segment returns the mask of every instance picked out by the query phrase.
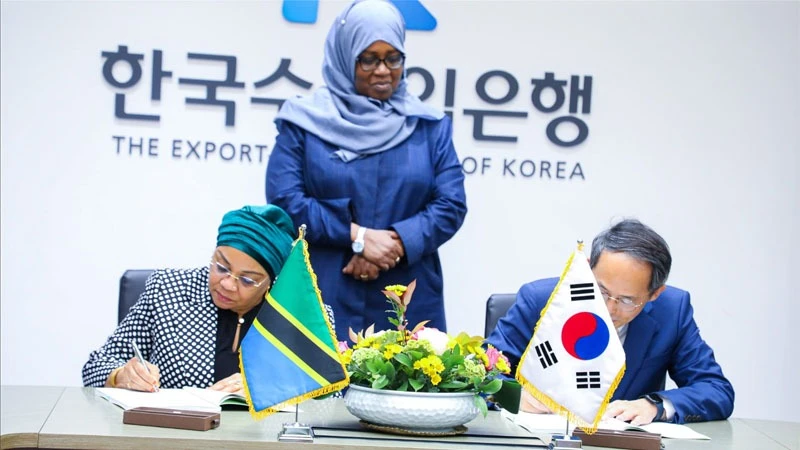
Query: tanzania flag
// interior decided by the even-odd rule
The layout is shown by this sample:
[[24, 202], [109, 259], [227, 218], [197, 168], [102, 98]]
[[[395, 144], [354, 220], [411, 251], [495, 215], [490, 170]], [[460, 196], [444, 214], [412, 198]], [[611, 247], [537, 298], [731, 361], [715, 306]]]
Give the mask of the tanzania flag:
[[516, 377], [524, 389], [554, 412], [566, 416], [569, 420], [589, 433], [594, 433], [606, 407], [625, 371], [625, 354], [604, 301], [583, 250], [584, 244], [580, 243], [569, 259], [559, 281], [542, 311], [531, 340], [518, 365]]
[[256, 318], [241, 344], [240, 365], [244, 381], [245, 394], [253, 417], [259, 419], [278, 411], [285, 406], [299, 403], [307, 399], [340, 390], [349, 384], [347, 373], [338, 353], [335, 336], [327, 316], [309, 259], [307, 244], [301, 230], [299, 239], [294, 242], [293, 248], [272, 289], [267, 295]]

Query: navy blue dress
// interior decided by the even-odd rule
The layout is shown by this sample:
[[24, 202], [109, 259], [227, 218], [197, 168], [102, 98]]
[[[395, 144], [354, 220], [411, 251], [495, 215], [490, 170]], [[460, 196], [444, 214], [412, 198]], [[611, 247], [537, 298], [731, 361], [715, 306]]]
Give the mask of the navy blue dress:
[[[276, 145], [270, 156], [266, 180], [267, 201], [286, 210], [296, 225], [306, 224], [311, 262], [317, 275], [323, 301], [332, 306], [336, 317], [336, 332], [339, 340], [348, 340], [348, 327], [357, 332], [374, 323], [376, 330], [394, 328], [387, 320], [388, 305], [381, 291], [386, 285], [407, 284], [416, 278], [417, 287], [407, 314], [411, 327], [423, 320], [430, 320], [429, 326], [446, 330], [443, 294], [443, 280], [438, 248], [453, 236], [461, 226], [467, 211], [463, 173], [453, 144], [450, 118], [440, 120], [419, 120], [416, 130], [408, 139], [395, 148], [346, 163], [332, 153], [338, 149], [291, 123], [278, 120]], [[374, 281], [362, 282], [343, 274], [342, 270], [352, 257], [350, 233], [351, 221], [372, 229], [394, 229], [402, 239], [407, 254], [394, 269], [384, 272]]]

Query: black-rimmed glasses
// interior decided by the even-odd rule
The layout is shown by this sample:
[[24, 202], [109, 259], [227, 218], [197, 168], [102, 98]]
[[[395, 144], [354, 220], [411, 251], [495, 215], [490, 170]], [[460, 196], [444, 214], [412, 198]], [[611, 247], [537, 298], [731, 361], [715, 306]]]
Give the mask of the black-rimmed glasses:
[[387, 56], [383, 59], [372, 56], [361, 56], [356, 59], [361, 69], [366, 72], [370, 72], [376, 70], [381, 62], [389, 69], [393, 70], [401, 68], [404, 63], [405, 57], [401, 52]]

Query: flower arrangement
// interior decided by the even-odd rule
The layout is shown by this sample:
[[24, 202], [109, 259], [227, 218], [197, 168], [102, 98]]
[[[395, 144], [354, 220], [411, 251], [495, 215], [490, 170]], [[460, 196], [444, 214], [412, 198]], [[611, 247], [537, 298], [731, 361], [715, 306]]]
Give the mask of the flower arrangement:
[[453, 336], [434, 328], [425, 327], [426, 320], [409, 330], [405, 315], [416, 285], [415, 279], [407, 286], [399, 285], [387, 286], [383, 292], [393, 309], [386, 311], [394, 315], [388, 319], [397, 329], [374, 332], [374, 325], [359, 334], [350, 329], [350, 339], [355, 343], [351, 349], [345, 341], [339, 342], [339, 349], [348, 371], [351, 383], [376, 389], [425, 392], [459, 392], [470, 391], [475, 393], [475, 404], [485, 416], [487, 410], [486, 403], [478, 394], [493, 394], [500, 390], [503, 382], [496, 375], [510, 373], [509, 361], [501, 352], [489, 345], [482, 347], [484, 337], [470, 336], [463, 332]]

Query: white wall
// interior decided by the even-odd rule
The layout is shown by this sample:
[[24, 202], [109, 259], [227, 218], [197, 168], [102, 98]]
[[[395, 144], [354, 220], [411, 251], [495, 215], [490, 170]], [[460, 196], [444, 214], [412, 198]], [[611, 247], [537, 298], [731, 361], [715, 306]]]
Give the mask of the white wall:
[[[440, 23], [434, 32], [408, 32], [409, 66], [425, 67], [438, 83], [429, 104], [444, 106], [444, 70], [456, 68], [455, 141], [461, 158], [489, 159], [491, 168], [467, 176], [469, 214], [461, 231], [442, 249], [450, 329], [482, 334], [484, 300], [493, 292], [513, 292], [525, 281], [558, 274], [578, 237], [587, 240], [617, 217], [636, 216], [662, 233], [673, 249], [674, 267], [670, 282], [692, 292], [698, 324], [737, 391], [735, 416], [799, 421], [797, 325], [800, 312], [793, 287], [798, 219], [798, 164], [800, 109], [800, 2], [426, 2]], [[115, 326], [118, 278], [126, 268], [191, 267], [207, 263], [222, 213], [249, 203], [263, 203], [266, 162], [230, 162], [214, 157], [207, 161], [171, 157], [169, 141], [175, 139], [273, 146], [275, 108], [249, 104], [250, 96], [286, 96], [305, 92], [285, 80], [257, 91], [252, 84], [275, 71], [281, 58], [292, 58], [291, 71], [319, 86], [323, 38], [342, 3], [323, 0], [316, 25], [289, 24], [280, 16], [280, 2], [2, 2], [1, 37], [1, 271], [2, 384], [80, 385], [80, 369], [89, 352], [100, 345]], [[544, 76], [592, 75], [591, 115], [581, 115], [591, 130], [584, 144], [564, 150], [547, 141], [543, 130], [552, 118], [568, 113], [544, 114], [532, 108], [530, 79]], [[221, 65], [187, 60], [188, 52], [235, 55], [244, 89], [220, 89], [220, 97], [236, 101], [236, 125], [225, 128], [221, 108], [184, 104], [184, 98], [203, 96], [203, 89], [178, 83], [178, 78], [221, 78]], [[134, 88], [120, 91], [103, 80], [101, 51], [115, 51], [120, 44], [143, 56], [144, 79]], [[478, 99], [473, 86], [480, 75], [495, 68], [511, 72], [520, 83], [520, 92], [510, 104], [492, 108]], [[463, 109], [527, 111], [527, 119], [487, 118], [486, 133], [518, 135], [518, 143], [483, 142], [472, 139], [472, 119]], [[158, 157], [116, 154], [114, 135], [159, 139]], [[580, 163], [586, 180], [539, 178], [541, 161]], [[165, 68], [174, 74], [163, 82], [161, 102], [149, 100], [153, 49], [163, 50]], [[158, 124], [114, 119], [114, 93], [127, 92], [128, 111], [162, 115]], [[504, 158], [537, 161], [536, 177], [502, 176]], [[501, 96], [502, 84], [492, 83], [489, 91]], [[422, 90], [419, 78], [412, 78], [412, 88]]]

